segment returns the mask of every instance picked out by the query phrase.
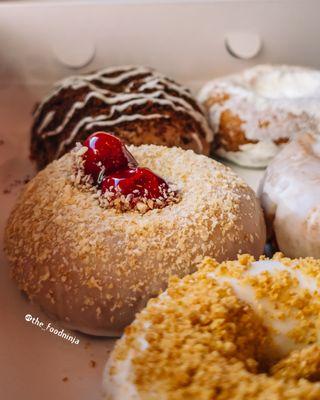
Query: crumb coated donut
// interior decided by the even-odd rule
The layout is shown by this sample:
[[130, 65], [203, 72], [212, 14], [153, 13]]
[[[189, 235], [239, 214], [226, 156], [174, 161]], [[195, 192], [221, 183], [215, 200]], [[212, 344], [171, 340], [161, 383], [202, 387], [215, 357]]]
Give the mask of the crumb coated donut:
[[95, 194], [81, 189], [73, 184], [73, 153], [69, 153], [49, 165], [28, 183], [8, 221], [5, 237], [5, 249], [12, 267], [13, 277], [23, 291], [50, 315], [65, 322], [68, 326], [87, 333], [111, 336], [120, 334], [125, 326], [133, 320], [135, 313], [143, 307], [148, 299], [166, 287], [169, 276], [175, 274], [181, 277], [193, 271], [197, 263], [206, 255], [222, 260], [235, 257], [239, 252], [250, 252], [257, 256], [262, 254], [265, 241], [265, 228], [261, 207], [252, 190], [228, 168], [206, 157], [182, 149], [151, 145], [128, 148], [140, 165], [147, 167], [178, 186], [182, 199], [176, 204], [171, 204], [161, 209], [154, 209], [142, 214], [135, 211], [120, 212], [112, 208], [105, 209], [100, 206]]
[[200, 92], [198, 99], [204, 106], [208, 115], [211, 126], [215, 134], [215, 152], [220, 156], [245, 167], [265, 167], [277, 153], [293, 136], [308, 132], [319, 131], [320, 121], [320, 71], [299, 67], [282, 65], [284, 66], [260, 65], [231, 76], [219, 78], [207, 83]]
[[182, 279], [172, 278], [167, 290], [157, 298], [151, 300], [118, 342], [106, 365], [103, 381], [104, 392], [107, 400], [127, 400], [152, 399], [183, 400], [187, 399], [214, 400], [315, 400], [320, 398], [320, 374], [320, 351], [318, 334], [320, 315], [320, 261], [311, 258], [291, 260], [278, 254], [272, 259], [261, 259], [257, 262], [249, 255], [239, 256], [237, 261], [228, 261], [220, 264], [209, 258], [205, 259], [197, 272]]
[[312, 256], [320, 259], [320, 135], [305, 134], [293, 141], [280, 152], [268, 166], [259, 188], [259, 195], [264, 209], [270, 236], [274, 237], [279, 248], [285, 255], [292, 257], [301, 257]]
[[111, 131], [127, 143], [136, 145], [147, 144], [165, 145], [170, 147], [177, 146], [187, 149], [192, 149], [198, 153], [208, 154], [213, 135], [200, 107], [187, 89], [153, 69], [141, 66], [124, 66], [106, 68], [91, 74], [70, 77], [56, 84], [55, 88], [40, 104], [35, 111], [32, 130], [31, 155], [41, 169], [49, 162], [59, 157], [72, 148], [76, 142], [81, 141], [95, 131], [103, 129]]

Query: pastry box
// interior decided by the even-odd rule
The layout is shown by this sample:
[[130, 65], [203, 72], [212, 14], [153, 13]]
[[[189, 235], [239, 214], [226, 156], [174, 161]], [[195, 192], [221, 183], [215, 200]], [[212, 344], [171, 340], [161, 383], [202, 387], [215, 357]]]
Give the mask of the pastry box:
[[[0, 218], [1, 243], [3, 239], [3, 229], [10, 210], [21, 188], [35, 173], [35, 168], [29, 157], [29, 146], [32, 111], [54, 82], [70, 75], [92, 71], [103, 67], [132, 64], [152, 66], [188, 86], [195, 94], [205, 81], [258, 64], [269, 63], [303, 65], [320, 68], [318, 15], [320, 11], [320, 3], [315, 0], [216, 0], [198, 1], [106, 0], [102, 1], [4, 1], [0, 3]], [[114, 344], [115, 339], [97, 338], [64, 329], [24, 298], [11, 280], [7, 262], [1, 249], [0, 289], [1, 303], [1, 380], [1, 398], [8, 400], [100, 399], [103, 367]], [[246, 169], [230, 164], [256, 191], [264, 169]], [[43, 330], [50, 322], [52, 329]]]

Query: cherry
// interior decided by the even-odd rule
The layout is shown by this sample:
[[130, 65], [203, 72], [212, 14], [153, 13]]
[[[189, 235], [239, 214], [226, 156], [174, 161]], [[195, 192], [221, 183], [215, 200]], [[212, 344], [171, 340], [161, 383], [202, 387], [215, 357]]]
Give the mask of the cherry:
[[83, 143], [88, 149], [83, 156], [85, 175], [91, 175], [95, 183], [99, 183], [103, 177], [117, 171], [128, 168], [137, 166], [137, 163], [132, 154], [127, 149], [120, 139], [109, 133], [103, 132], [96, 132], [88, 137]]
[[[109, 133], [103, 132], [96, 132], [87, 138], [83, 144], [88, 148], [83, 155], [84, 174], [91, 176], [95, 185], [106, 195], [112, 206], [113, 200], [120, 199], [113, 202], [115, 207], [126, 205], [122, 209], [128, 210], [127, 206], [133, 208], [139, 205], [139, 200], [142, 200], [145, 206], [151, 208], [161, 208], [173, 200], [174, 193], [170, 191], [168, 184], [160, 177], [147, 168], [138, 167], [138, 163], [122, 142], [116, 137]], [[150, 205], [149, 202], [143, 201], [144, 199], [157, 200], [161, 200]], [[122, 194], [125, 198], [123, 201]]]
[[169, 186], [163, 179], [155, 174], [147, 168], [137, 167], [135, 168], [130, 168], [110, 174], [103, 179], [101, 187], [103, 193], [107, 191], [127, 196], [127, 195], [132, 194], [134, 198], [143, 197], [149, 199], [156, 199], [162, 196], [166, 192], [168, 192]]

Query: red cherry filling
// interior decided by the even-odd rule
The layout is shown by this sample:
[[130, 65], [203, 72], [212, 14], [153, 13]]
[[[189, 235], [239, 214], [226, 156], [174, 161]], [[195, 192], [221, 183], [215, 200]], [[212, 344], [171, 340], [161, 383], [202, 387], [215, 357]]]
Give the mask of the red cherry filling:
[[[138, 167], [138, 163], [125, 146], [119, 139], [111, 134], [103, 132], [97, 132], [88, 137], [83, 144], [88, 148], [82, 155], [81, 165], [83, 165], [85, 176], [92, 176], [94, 187], [101, 190], [102, 194], [99, 199], [99, 202], [102, 207], [114, 207], [124, 211], [135, 208], [142, 213], [154, 208], [161, 208], [169, 204], [179, 201], [178, 192], [172, 190], [166, 182], [147, 168]], [[86, 178], [84, 182], [89, 183]]]
[[137, 162], [132, 155], [127, 149], [120, 139], [111, 134], [104, 132], [98, 132], [91, 135], [84, 141], [83, 145], [89, 148], [83, 156], [84, 162], [84, 170], [86, 175], [92, 176], [95, 184], [101, 182], [102, 178], [114, 172], [131, 167], [137, 166]]
[[107, 176], [103, 179], [101, 187], [103, 193], [108, 192], [126, 196], [131, 194], [133, 198], [138, 198], [157, 199], [161, 197], [166, 197], [169, 190], [168, 184], [160, 177], [147, 168], [136, 167], [136, 168], [126, 169]]

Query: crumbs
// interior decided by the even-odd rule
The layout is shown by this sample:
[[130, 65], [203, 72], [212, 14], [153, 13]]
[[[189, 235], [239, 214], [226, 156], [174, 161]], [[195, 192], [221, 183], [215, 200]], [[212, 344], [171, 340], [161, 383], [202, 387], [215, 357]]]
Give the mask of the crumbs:
[[[26, 184], [30, 181], [31, 178], [28, 174], [27, 176], [21, 179], [16, 179], [9, 183], [8, 186], [3, 189], [2, 193], [5, 194], [9, 194], [15, 189], [20, 186], [22, 186]], [[1, 139], [0, 141], [1, 143]]]

